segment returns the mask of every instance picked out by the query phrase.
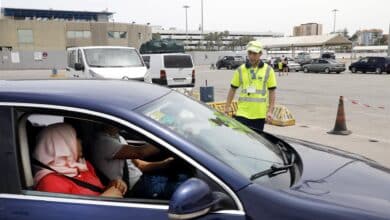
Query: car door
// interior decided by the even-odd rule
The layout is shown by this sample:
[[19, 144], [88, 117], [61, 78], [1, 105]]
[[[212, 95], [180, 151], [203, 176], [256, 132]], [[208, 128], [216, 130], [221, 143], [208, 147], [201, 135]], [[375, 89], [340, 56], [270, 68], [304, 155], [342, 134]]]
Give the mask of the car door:
[[317, 62], [320, 62], [316, 59], [311, 61], [313, 62], [307, 66], [309, 66], [309, 71], [318, 72], [319, 66], [318, 67], [319, 63]]
[[[0, 215], [8, 219], [54, 219], [58, 220], [65, 219], [79, 220], [86, 219], [102, 220], [113, 219], [168, 219], [168, 204], [160, 201], [144, 201], [133, 199], [113, 199], [101, 197], [91, 197], [41, 192], [33, 190], [33, 186], [28, 184], [27, 180], [32, 178], [31, 170], [30, 157], [27, 138], [28, 134], [26, 114], [30, 114], [30, 108], [19, 104], [23, 109], [17, 108], [13, 110], [7, 109], [0, 117], [2, 124], [3, 136], [7, 134], [7, 138], [3, 138], [0, 140], [7, 144], [8, 150], [3, 146], [9, 155], [2, 154], [2, 162], [7, 161], [7, 165], [2, 168], [9, 171], [4, 173], [8, 174], [7, 182], [2, 179], [0, 198]], [[230, 212], [218, 211], [197, 219], [225, 219], [240, 220], [245, 219], [245, 215]], [[52, 112], [53, 108], [49, 109], [39, 106], [39, 114], [46, 111]], [[66, 112], [80, 118], [84, 117], [84, 112], [82, 116], [77, 116], [81, 112]], [[113, 117], [107, 115], [103, 120], [113, 120]], [[93, 120], [101, 120], [102, 113], [96, 113], [100, 117]], [[62, 107], [58, 107], [57, 111], [61, 111]], [[34, 111], [38, 105], [34, 105]], [[89, 114], [87, 118], [91, 119]], [[19, 152], [18, 158], [16, 153]]]
[[191, 56], [187, 54], [175, 54], [171, 55], [164, 55], [163, 59], [163, 63], [166, 74], [168, 85], [169, 86], [174, 87], [190, 85], [192, 84], [192, 76], [194, 68], [193, 66], [193, 62]]
[[374, 57], [370, 57], [368, 60], [367, 67], [366, 71], [369, 72], [375, 72], [375, 71], [378, 66], [378, 60], [379, 62], [378, 58]]
[[357, 63], [356, 68], [359, 71], [365, 72], [368, 71], [368, 58], [364, 58], [362, 59]]
[[327, 60], [321, 59], [320, 58], [317, 71], [320, 72], [324, 72], [325, 69], [328, 68], [330, 69], [329, 62]]

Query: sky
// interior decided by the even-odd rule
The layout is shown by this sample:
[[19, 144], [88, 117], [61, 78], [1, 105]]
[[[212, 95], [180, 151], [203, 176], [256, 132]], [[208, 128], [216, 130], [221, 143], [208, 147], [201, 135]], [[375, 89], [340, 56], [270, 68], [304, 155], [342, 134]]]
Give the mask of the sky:
[[[270, 31], [283, 33], [287, 36], [292, 35], [292, 27], [303, 23], [313, 22], [323, 24], [323, 33], [333, 32], [333, 9], [338, 9], [336, 20], [336, 30], [347, 28], [351, 36], [357, 30], [373, 28], [379, 28], [388, 34], [390, 21], [390, 0], [284, 0], [272, 1], [250, 0], [229, 1], [225, 0], [204, 0], [204, 29], [215, 31], [250, 31], [259, 32]], [[188, 25], [190, 30], [198, 29], [201, 22], [201, 0], [85, 0], [0, 0], [0, 7], [13, 7], [46, 9], [96, 11], [109, 10], [115, 12], [114, 19], [119, 22], [135, 22], [141, 24], [151, 23], [151, 25], [159, 25], [166, 28], [173, 27], [180, 29], [185, 29], [185, 10], [182, 5], [189, 5], [188, 14]]]

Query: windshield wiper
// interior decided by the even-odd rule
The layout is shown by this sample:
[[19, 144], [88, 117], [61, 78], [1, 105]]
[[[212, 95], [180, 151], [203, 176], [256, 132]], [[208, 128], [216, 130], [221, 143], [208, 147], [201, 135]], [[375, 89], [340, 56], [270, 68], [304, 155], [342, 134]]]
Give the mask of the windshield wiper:
[[266, 175], [271, 176], [269, 177], [275, 176], [279, 174], [284, 173], [288, 170], [294, 166], [295, 160], [295, 156], [293, 153], [291, 156], [291, 161], [290, 163], [285, 165], [281, 165], [273, 164], [270, 168], [260, 172], [253, 174], [250, 178], [251, 181], [259, 178]]

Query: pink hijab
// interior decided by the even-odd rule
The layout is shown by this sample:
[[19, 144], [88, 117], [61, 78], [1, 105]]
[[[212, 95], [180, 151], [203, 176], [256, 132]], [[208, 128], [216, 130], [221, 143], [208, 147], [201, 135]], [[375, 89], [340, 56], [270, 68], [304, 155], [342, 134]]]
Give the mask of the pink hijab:
[[[42, 131], [39, 136], [36, 148], [33, 154], [33, 157], [44, 164], [47, 165], [55, 170], [59, 173], [63, 174], [70, 177], [74, 177], [78, 175], [80, 171], [87, 171], [88, 169], [86, 163], [84, 159], [78, 159], [77, 138], [75, 129], [71, 126], [67, 124], [63, 123], [58, 123], [56, 124], [50, 125], [44, 129]], [[53, 171], [41, 168], [39, 168], [34, 177], [35, 185], [45, 176], [53, 172]]]

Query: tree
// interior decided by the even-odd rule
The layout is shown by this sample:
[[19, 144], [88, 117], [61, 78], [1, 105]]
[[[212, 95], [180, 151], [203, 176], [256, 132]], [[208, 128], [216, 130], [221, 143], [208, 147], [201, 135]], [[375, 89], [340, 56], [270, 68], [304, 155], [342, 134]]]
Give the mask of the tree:
[[160, 40], [161, 38], [161, 37], [160, 33], [153, 33], [152, 36], [152, 40]]
[[347, 29], [348, 28], [344, 28], [341, 33], [345, 38], [349, 39], [350, 38], [349, 33]]

